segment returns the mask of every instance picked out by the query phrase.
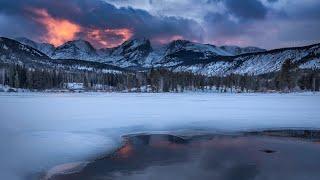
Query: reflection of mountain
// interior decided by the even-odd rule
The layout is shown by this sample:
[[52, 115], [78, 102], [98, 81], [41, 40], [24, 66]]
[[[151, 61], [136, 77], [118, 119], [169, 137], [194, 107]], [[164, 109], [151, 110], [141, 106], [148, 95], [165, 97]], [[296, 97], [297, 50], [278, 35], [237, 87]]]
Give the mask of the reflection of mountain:
[[[309, 174], [310, 179], [315, 180], [319, 177], [320, 172], [313, 166], [320, 163], [313, 157], [320, 157], [316, 143], [307, 145], [292, 141], [289, 142], [285, 139], [279, 139], [263, 137], [247, 136], [243, 136], [237, 137], [233, 136], [213, 135], [205, 135], [197, 136], [186, 139], [170, 135], [134, 135], [127, 137], [125, 144], [115, 152], [103, 158], [98, 159], [88, 164], [82, 171], [70, 174], [53, 176], [51, 180], [96, 179], [126, 179], [130, 180], [151, 179], [157, 180], [168, 179], [176, 179], [180, 180], [193, 178], [206, 180], [217, 179], [225, 180], [238, 179], [277, 179], [284, 176], [287, 180], [301, 175]], [[278, 151], [274, 154], [267, 154], [262, 152], [260, 148], [273, 148]], [[308, 164], [299, 163], [301, 159], [307, 160]], [[292, 173], [292, 169], [297, 170]]]
[[[129, 174], [139, 171], [141, 171], [151, 166], [165, 166], [169, 164], [182, 163], [188, 160], [188, 153], [181, 150], [186, 148], [187, 142], [181, 144], [181, 138], [169, 135], [143, 135], [141, 136], [134, 136], [128, 137], [127, 142], [113, 154], [88, 164], [80, 173], [58, 176], [53, 176], [52, 179], [62, 180], [69, 179], [93, 179], [98, 178], [113, 179], [113, 174], [118, 172], [122, 174], [122, 173]], [[179, 147], [172, 151], [172, 149], [167, 149], [170, 145]]]

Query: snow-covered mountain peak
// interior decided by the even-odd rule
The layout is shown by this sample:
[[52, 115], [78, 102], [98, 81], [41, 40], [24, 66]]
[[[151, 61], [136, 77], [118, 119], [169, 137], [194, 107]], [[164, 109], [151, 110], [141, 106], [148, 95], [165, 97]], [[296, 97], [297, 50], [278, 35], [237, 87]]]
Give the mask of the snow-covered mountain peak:
[[79, 39], [80, 40], [69, 41], [58, 47], [57, 47], [53, 53], [52, 58], [57, 59], [70, 59], [89, 60], [97, 60], [101, 59], [99, 58], [95, 48], [87, 41]]
[[189, 41], [185, 40], [175, 40], [168, 44], [166, 54], [167, 55], [174, 53], [175, 53], [182, 50], [186, 51], [190, 51], [204, 53], [208, 54], [209, 53], [213, 55], [222, 56], [228, 56], [233, 55], [229, 53], [220, 48], [213, 45], [207, 44], [203, 44]]
[[114, 49], [112, 53], [113, 56], [122, 55], [128, 55], [128, 53], [131, 53], [135, 51], [140, 51], [145, 53], [143, 54], [149, 54], [152, 50], [151, 44], [149, 40], [147, 39], [133, 39], [131, 40], [125, 41], [124, 43]]
[[77, 40], [69, 41], [58, 47], [57, 46], [57, 50], [62, 49], [72, 48], [76, 48], [82, 51], [89, 52], [87, 53], [95, 52], [95, 48], [87, 41], [80, 39]]
[[224, 50], [225, 51], [226, 51], [232, 55], [236, 56], [239, 55], [249, 53], [263, 52], [267, 50], [256, 47], [247, 47], [231, 46], [221, 46], [220, 48]]
[[166, 54], [170, 54], [178, 51], [182, 49], [187, 46], [187, 44], [191, 43], [190, 41], [184, 40], [175, 40], [171, 42], [167, 45], [167, 47]]
[[[170, 43], [157, 49], [153, 49], [149, 40], [145, 39], [132, 39], [114, 48], [96, 50], [88, 41], [80, 40], [70, 41], [56, 48], [50, 57], [54, 59], [67, 59], [92, 61], [96, 61], [120, 67], [140, 70], [144, 68], [157, 67], [169, 68], [175, 71], [186, 71], [206, 75], [224, 75], [232, 73], [235, 74], [252, 74], [256, 75], [279, 71], [282, 65], [286, 60], [290, 60], [298, 67], [303, 69], [310, 68], [319, 68], [320, 50], [320, 44], [316, 44], [302, 47], [293, 47], [270, 50], [268, 51], [255, 47], [221, 46], [222, 47], [183, 40], [177, 40]], [[29, 59], [44, 59], [48, 58], [45, 54], [41, 53], [39, 44], [31, 40], [24, 38], [17, 39], [24, 44], [5, 38], [0, 38], [0, 52], [5, 55], [6, 59], [20, 60]]]
[[150, 41], [146, 39], [133, 39], [125, 42], [119, 46], [112, 49], [109, 57], [104, 58], [104, 62], [106, 62], [122, 67], [142, 67], [145, 63], [145, 61], [149, 54], [153, 51]]

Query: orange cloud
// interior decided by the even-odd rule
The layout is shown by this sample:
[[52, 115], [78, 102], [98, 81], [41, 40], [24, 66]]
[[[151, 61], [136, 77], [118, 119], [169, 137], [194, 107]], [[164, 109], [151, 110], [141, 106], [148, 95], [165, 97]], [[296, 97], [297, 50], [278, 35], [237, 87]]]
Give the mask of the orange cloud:
[[47, 31], [47, 33], [45, 36], [41, 37], [42, 40], [52, 44], [56, 46], [58, 46], [68, 41], [75, 39], [76, 35], [80, 32], [82, 28], [78, 25], [68, 20], [64, 19], [60, 19], [52, 17], [46, 10], [42, 9], [31, 9], [31, 11], [38, 17], [34, 18], [34, 19], [45, 27]]
[[121, 44], [125, 41], [129, 40], [133, 35], [132, 31], [129, 29], [123, 28], [119, 28], [121, 29], [107, 29], [103, 30], [99, 29], [92, 29], [88, 31], [87, 37], [89, 40], [90, 41], [94, 42], [97, 46], [102, 47], [106, 47], [108, 48], [117, 46], [117, 45]]
[[83, 27], [75, 23], [74, 23], [67, 19], [56, 18], [50, 15], [47, 10], [43, 9], [29, 8], [28, 10], [33, 13], [34, 17], [32, 18], [37, 22], [44, 26], [46, 30], [46, 34], [40, 38], [42, 41], [53, 44], [53, 45], [58, 46], [68, 41], [73, 40], [77, 38], [83, 38], [89, 41], [94, 45], [98, 47], [106, 47], [108, 48], [117, 46], [128, 40], [133, 36], [133, 32], [129, 28], [109, 29], [103, 29]]

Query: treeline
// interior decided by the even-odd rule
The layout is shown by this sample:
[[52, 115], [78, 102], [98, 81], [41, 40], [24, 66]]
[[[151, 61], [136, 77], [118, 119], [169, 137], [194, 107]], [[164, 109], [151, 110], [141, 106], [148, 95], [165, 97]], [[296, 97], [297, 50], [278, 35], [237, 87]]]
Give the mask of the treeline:
[[145, 72], [104, 73], [97, 71], [88, 71], [84, 70], [68, 71], [60, 69], [40, 68], [32, 68], [21, 65], [3, 64], [0, 65], [0, 84], [6, 85], [15, 88], [42, 90], [53, 89], [68, 89], [68, 83], [79, 83], [83, 85], [82, 90], [88, 90], [140, 92], [173, 92], [196, 91], [238, 92], [254, 92], [283, 91], [287, 92], [294, 91], [319, 91], [320, 83], [319, 70], [300, 70], [293, 65], [290, 61], [286, 61], [279, 72], [256, 76], [250, 75], [239, 75], [233, 74], [223, 77], [215, 76], [211, 77], [185, 72], [175, 72], [165, 69], [152, 69]]
[[63, 70], [59, 69], [41, 68], [34, 68], [26, 67], [22, 65], [2, 64], [0, 67], [0, 84], [7, 85], [14, 88], [31, 89], [39, 90], [52, 89], [62, 89], [66, 88], [66, 83], [83, 83], [84, 89], [89, 89], [97, 84], [106, 85], [113, 87], [117, 90], [122, 90], [126, 86], [127, 82], [132, 80], [132, 75], [128, 74], [108, 73], [97, 73], [90, 71], [79, 70], [73, 71]]

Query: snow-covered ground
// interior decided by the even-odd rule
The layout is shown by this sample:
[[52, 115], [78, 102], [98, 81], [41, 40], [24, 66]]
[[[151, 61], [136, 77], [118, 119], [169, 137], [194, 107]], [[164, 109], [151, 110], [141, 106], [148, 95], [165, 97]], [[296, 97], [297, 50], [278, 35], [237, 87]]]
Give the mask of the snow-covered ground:
[[59, 164], [88, 160], [116, 147], [120, 141], [120, 136], [124, 134], [145, 131], [171, 131], [185, 129], [214, 129], [222, 131], [235, 131], [262, 128], [277, 128], [281, 127], [304, 128], [320, 128], [320, 94], [305, 93], [301, 94], [212, 94], [207, 93], [163, 94], [135, 94], [117, 93], [103, 94], [95, 93], [73, 94], [25, 93], [0, 93], [0, 179], [24, 179], [26, 174], [40, 172]]

